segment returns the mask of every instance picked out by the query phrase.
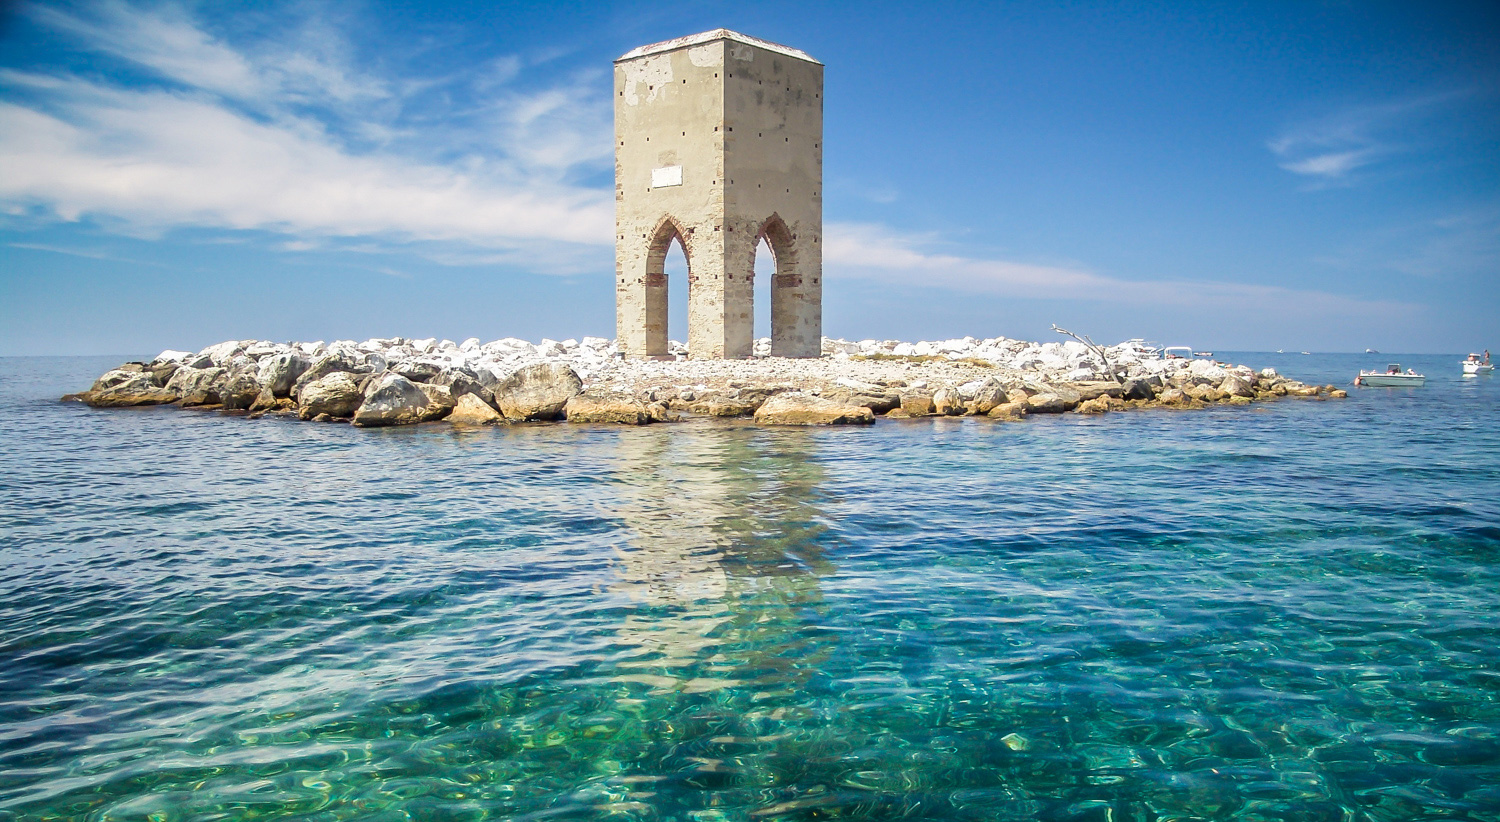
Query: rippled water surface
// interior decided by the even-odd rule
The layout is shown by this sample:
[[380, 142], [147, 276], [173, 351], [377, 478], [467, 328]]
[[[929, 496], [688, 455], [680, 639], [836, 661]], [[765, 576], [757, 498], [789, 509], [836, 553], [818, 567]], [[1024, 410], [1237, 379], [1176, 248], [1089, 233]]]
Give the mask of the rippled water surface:
[[[165, 409], [95, 411], [54, 397], [80, 388], [119, 358], [0, 360], [0, 819], [730, 820], [877, 819], [1042, 820], [1500, 820], [1500, 383], [1458, 377], [1457, 356], [1406, 359], [1430, 375], [1424, 389], [1360, 389], [1344, 402], [1294, 401], [1192, 413], [1150, 412], [998, 423], [956, 419], [882, 422], [870, 430], [774, 430], [710, 422], [631, 429], [551, 425], [460, 432], [442, 424], [379, 431]], [[1369, 357], [1240, 355], [1234, 360], [1345, 384]]]

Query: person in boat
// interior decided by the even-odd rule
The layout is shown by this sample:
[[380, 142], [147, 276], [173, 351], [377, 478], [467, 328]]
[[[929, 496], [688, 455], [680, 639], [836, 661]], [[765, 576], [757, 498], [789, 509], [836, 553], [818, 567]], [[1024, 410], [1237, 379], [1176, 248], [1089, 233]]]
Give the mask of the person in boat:
[[1483, 364], [1488, 365], [1490, 364], [1490, 353], [1488, 349], [1484, 350]]
[[1416, 373], [1413, 368], [1408, 368], [1406, 372], [1406, 374], [1411, 375], [1416, 375], [1417, 371]]
[[1387, 373], [1390, 374], [1400, 374], [1399, 366], [1395, 365], [1389, 365]]

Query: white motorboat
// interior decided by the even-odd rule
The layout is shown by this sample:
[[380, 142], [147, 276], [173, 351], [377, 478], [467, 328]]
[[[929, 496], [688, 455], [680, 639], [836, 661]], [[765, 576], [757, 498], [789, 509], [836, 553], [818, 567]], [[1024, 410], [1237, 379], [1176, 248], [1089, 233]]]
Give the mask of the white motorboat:
[[1471, 353], [1467, 359], [1461, 362], [1464, 375], [1470, 375], [1489, 374], [1493, 372], [1494, 366], [1489, 362], [1487, 357], [1483, 360], [1476, 354]]
[[1425, 376], [1408, 369], [1403, 372], [1399, 364], [1391, 363], [1384, 371], [1362, 370], [1353, 383], [1358, 386], [1381, 387], [1419, 387], [1425, 384]]

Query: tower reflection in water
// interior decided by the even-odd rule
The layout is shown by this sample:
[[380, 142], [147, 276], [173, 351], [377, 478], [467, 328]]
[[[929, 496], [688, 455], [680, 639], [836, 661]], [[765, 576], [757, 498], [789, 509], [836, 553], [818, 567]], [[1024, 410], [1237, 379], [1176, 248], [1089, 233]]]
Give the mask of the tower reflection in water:
[[612, 650], [615, 709], [638, 716], [642, 735], [633, 770], [701, 789], [766, 787], [784, 780], [798, 755], [824, 746], [805, 689], [830, 656], [834, 633], [824, 622], [819, 579], [835, 571], [819, 544], [829, 536], [820, 508], [826, 476], [811, 432], [711, 426], [693, 429], [621, 431], [616, 448], [616, 510], [609, 512], [623, 530], [613, 591], [631, 604], [616, 625]]

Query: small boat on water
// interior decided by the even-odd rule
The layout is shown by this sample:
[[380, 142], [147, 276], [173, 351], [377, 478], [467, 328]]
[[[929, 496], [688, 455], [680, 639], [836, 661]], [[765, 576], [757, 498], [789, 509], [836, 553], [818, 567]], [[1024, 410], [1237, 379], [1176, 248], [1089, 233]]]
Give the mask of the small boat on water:
[[1462, 361], [1461, 364], [1464, 375], [1471, 375], [1488, 374], [1493, 372], [1494, 366], [1489, 362], [1488, 351], [1482, 360], [1478, 354], [1471, 353], [1466, 360]]
[[1417, 373], [1410, 369], [1403, 372], [1399, 364], [1391, 363], [1384, 371], [1362, 370], [1353, 382], [1358, 386], [1381, 387], [1419, 387], [1425, 384], [1425, 376]]

